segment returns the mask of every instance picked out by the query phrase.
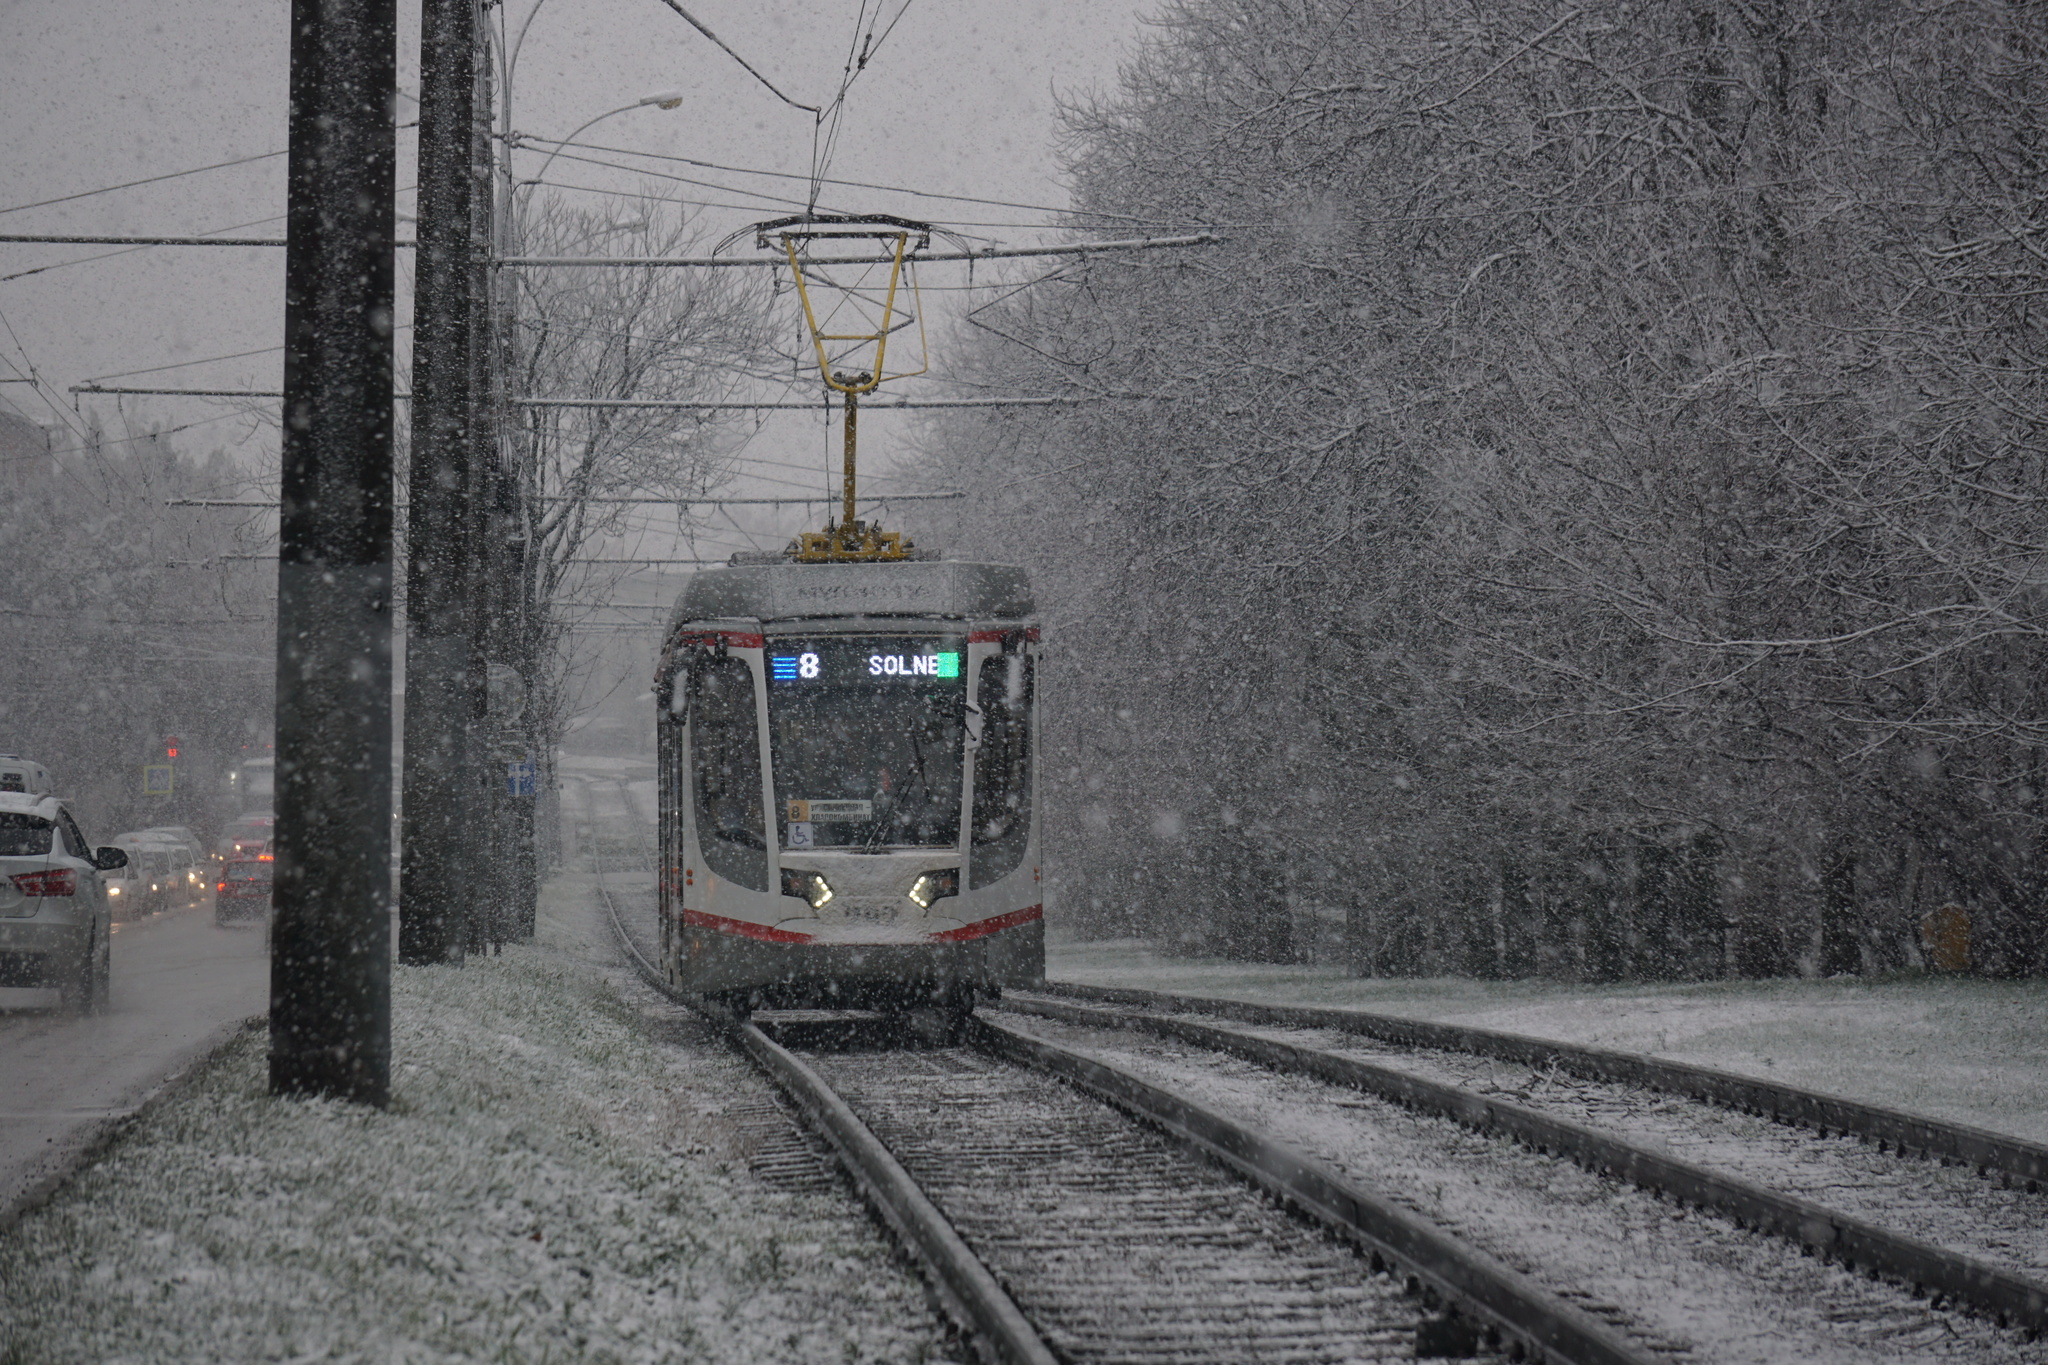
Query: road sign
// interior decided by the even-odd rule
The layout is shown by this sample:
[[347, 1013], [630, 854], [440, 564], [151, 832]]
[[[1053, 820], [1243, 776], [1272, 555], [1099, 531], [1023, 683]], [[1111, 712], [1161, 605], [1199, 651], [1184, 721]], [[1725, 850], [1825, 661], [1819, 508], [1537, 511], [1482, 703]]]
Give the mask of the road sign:
[[168, 796], [173, 793], [174, 769], [170, 764], [150, 764], [143, 767], [143, 794], [147, 796]]
[[517, 761], [506, 763], [507, 794], [516, 797], [533, 797], [536, 793], [537, 765], [531, 761]]

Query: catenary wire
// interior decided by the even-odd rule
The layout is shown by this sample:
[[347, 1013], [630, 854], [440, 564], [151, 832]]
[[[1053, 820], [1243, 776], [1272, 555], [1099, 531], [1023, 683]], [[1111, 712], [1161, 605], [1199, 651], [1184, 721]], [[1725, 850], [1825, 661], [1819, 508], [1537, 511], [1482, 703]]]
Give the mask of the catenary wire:
[[182, 170], [30, 203], [0, 208], [0, 215], [58, 204], [135, 187], [246, 164], [287, 155], [286, 149], [273, 151], [199, 167]]
[[[854, 180], [823, 177], [820, 184], [910, 195], [914, 197], [996, 207], [1004, 207], [1055, 214], [1073, 213], [1091, 217], [1120, 219], [1138, 223], [1159, 222], [1163, 220], [1099, 210], [1086, 210], [939, 192], [923, 191], [909, 187]], [[644, 151], [581, 142], [565, 141], [556, 146], [679, 163], [719, 172], [806, 181], [810, 178], [794, 173], [726, 165], [678, 155]], [[527, 140], [548, 142], [553, 140], [528, 136]]]
[[779, 99], [790, 106], [817, 115], [817, 107], [800, 103], [781, 91], [754, 67], [687, 10], [676, 0], [663, 0], [667, 5], [729, 56]]

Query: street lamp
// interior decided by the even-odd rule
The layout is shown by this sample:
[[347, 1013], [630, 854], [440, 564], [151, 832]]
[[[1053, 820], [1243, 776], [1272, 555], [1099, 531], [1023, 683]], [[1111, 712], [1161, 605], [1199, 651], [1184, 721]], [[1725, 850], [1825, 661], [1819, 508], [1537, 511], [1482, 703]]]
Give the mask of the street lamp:
[[585, 131], [604, 119], [640, 108], [652, 106], [671, 111], [681, 105], [686, 93], [676, 89], [664, 89], [649, 94], [630, 104], [607, 111], [588, 120], [558, 142], [532, 178], [519, 182], [520, 187], [533, 186], [541, 183], [548, 168], [563, 148], [572, 143]]

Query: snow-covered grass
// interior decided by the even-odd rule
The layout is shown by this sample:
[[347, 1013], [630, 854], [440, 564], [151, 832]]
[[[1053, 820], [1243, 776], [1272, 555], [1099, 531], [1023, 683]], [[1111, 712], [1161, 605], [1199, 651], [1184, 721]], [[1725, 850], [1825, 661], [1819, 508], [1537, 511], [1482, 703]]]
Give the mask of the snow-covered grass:
[[1986, 1127], [2036, 1141], [2048, 1141], [2048, 980], [2003, 982], [1923, 976], [1882, 979], [1781, 980], [1644, 985], [1578, 986], [1537, 981], [1489, 982], [1453, 979], [1358, 979], [1333, 968], [1274, 967], [1170, 957], [1136, 941], [1049, 944], [1048, 975], [1058, 981], [1173, 991], [1265, 1002], [1348, 1007], [1507, 1030], [1584, 1044], [1648, 1052]]
[[49, 1206], [0, 1239], [0, 1362], [350, 1361], [839, 1362], [936, 1360], [946, 1348], [920, 1287], [847, 1195], [772, 1189], [747, 1170], [744, 1133], [725, 1116], [763, 1090], [746, 1065], [678, 1019], [660, 1020], [614, 985], [558, 899], [541, 943], [459, 968], [398, 968], [394, 982], [394, 1104], [384, 1113], [338, 1103], [272, 1100], [265, 1092], [264, 1036], [249, 1033]]

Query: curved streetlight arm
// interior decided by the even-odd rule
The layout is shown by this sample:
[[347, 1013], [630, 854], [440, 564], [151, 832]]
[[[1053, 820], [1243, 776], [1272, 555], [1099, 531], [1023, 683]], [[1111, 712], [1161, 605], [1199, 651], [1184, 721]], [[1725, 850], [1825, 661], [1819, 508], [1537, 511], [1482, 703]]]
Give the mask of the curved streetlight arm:
[[573, 142], [586, 130], [604, 119], [642, 107], [655, 106], [664, 109], [674, 109], [680, 105], [685, 94], [678, 90], [664, 90], [652, 93], [630, 104], [607, 111], [588, 120], [558, 142], [532, 178], [519, 181], [515, 188], [535, 186], [541, 183], [549, 166], [562, 149]]

